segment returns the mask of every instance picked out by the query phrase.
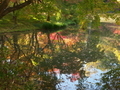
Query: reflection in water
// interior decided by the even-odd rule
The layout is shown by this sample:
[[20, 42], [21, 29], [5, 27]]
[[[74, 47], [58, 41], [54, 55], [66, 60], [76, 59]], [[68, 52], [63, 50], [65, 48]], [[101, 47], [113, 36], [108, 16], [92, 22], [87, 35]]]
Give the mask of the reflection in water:
[[[86, 36], [87, 34], [79, 32], [76, 33], [64, 34], [65, 31], [61, 31], [63, 32], [59, 32], [48, 34], [44, 34], [40, 32], [17, 33], [5, 34], [0, 35], [0, 66], [1, 64], [0, 73], [0, 89], [3, 90], [56, 90], [72, 90], [84, 90], [88, 90], [88, 85], [84, 85], [88, 82], [86, 80], [90, 75], [87, 74], [87, 70], [83, 67], [88, 65], [87, 64], [87, 63], [92, 62], [100, 62], [95, 66], [97, 69], [97, 65], [102, 65], [99, 63], [108, 62], [107, 58], [110, 57], [110, 51], [104, 48], [104, 44], [100, 42], [100, 32], [96, 31], [92, 31], [90, 35], [88, 34], [87, 39]], [[117, 58], [115, 63], [118, 64]], [[94, 85], [94, 89], [95, 87], [97, 85]], [[100, 66], [99, 69], [101, 69], [102, 70]]]

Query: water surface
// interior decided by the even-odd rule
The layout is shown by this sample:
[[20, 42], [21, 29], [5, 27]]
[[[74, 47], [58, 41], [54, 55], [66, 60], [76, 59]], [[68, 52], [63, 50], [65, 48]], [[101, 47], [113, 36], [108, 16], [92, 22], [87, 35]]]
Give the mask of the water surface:
[[103, 29], [94, 30], [90, 30], [90, 34], [89, 31], [83, 31], [75, 28], [71, 28], [71, 27], [59, 32], [49, 33], [43, 33], [39, 31], [18, 32], [12, 33], [5, 33], [0, 35], [0, 66], [1, 64], [0, 73], [0, 89], [3, 90], [59, 90], [116, 90], [114, 89], [119, 90], [120, 86], [120, 71], [119, 67], [120, 61], [120, 37], [118, 33], [110, 32], [107, 31], [102, 28]]

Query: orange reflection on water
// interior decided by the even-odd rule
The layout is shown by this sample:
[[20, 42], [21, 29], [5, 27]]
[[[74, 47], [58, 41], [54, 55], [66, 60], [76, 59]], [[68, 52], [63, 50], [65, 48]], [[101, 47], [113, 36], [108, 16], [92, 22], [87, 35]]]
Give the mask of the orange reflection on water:
[[74, 45], [78, 40], [79, 42], [78, 38], [79, 40], [78, 36], [74, 36], [70, 35], [72, 36], [69, 35], [65, 36], [60, 33], [62, 32], [59, 32], [55, 33], [51, 33], [50, 35], [50, 39], [53, 40], [58, 41], [59, 40], [63, 40], [65, 44], [67, 44], [69, 46]]
[[119, 34], [120, 36], [120, 30], [116, 30], [118, 29], [114, 30], [113, 34], [114, 33], [115, 34]]

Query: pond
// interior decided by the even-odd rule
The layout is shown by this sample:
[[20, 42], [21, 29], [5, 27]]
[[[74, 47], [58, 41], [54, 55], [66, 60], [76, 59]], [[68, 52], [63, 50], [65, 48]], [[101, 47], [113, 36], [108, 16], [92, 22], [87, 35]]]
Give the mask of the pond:
[[103, 27], [95, 30], [91, 30], [85, 31], [81, 30], [81, 29], [70, 26], [64, 30], [58, 32], [50, 33], [43, 33], [39, 31], [16, 32], [12, 33], [6, 33], [0, 34], [0, 90], [119, 90], [120, 86], [120, 36], [118, 33], [114, 33], [114, 31], [108, 31], [104, 28]]

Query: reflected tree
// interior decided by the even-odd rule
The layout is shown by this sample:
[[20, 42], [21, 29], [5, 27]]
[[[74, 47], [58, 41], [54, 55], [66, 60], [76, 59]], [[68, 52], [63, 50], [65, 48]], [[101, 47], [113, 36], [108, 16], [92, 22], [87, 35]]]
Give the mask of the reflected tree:
[[[116, 68], [112, 69], [106, 73], [104, 73], [102, 78], [101, 79], [101, 83], [102, 81], [101, 85], [102, 84], [101, 89], [102, 90], [109, 90], [107, 89], [112, 90], [119, 90], [120, 86], [120, 67], [119, 66]], [[99, 85], [99, 84], [98, 83], [98, 85]]]
[[[102, 51], [103, 49], [104, 53], [104, 57], [100, 60], [99, 61], [100, 67], [105, 68], [103, 69], [108, 69], [116, 67], [119, 65], [120, 61], [119, 54], [120, 56], [119, 51], [120, 53], [119, 46], [119, 37], [118, 39], [119, 35], [118, 36], [111, 33], [108, 33], [106, 37], [105, 35], [107, 34], [105, 33], [103, 34], [101, 35], [103, 35], [100, 39], [100, 41], [98, 45], [97, 46], [101, 48]], [[106, 28], [105, 28], [103, 30], [110, 30]], [[106, 32], [108, 31], [104, 31]]]
[[[62, 36], [59, 33], [55, 36], [59, 39], [57, 40], [51, 40], [50, 35], [43, 34], [40, 32], [31, 32], [33, 33], [23, 34], [17, 34], [5, 35], [1, 35], [1, 49], [4, 49], [2, 50], [1, 51], [1, 58], [0, 81], [1, 79], [0, 85], [0, 89], [12, 89], [14, 90], [19, 88], [20, 89], [30, 89], [34, 90], [39, 89], [46, 88], [46, 90], [55, 90], [55, 87], [57, 83], [58, 85], [57, 79], [54, 72], [53, 74], [49, 73], [50, 69], [53, 72], [54, 67], [55, 68], [61, 69], [61, 73], [70, 73], [70, 72], [74, 73], [79, 72], [80, 67], [80, 61], [75, 57], [73, 53], [69, 52], [70, 48], [69, 50], [70, 47], [66, 45], [64, 40]], [[5, 50], [4, 46], [5, 48], [6, 46], [6, 52]], [[3, 83], [2, 84], [3, 81], [7, 81]], [[71, 56], [72, 54], [72, 58]]]
[[[33, 90], [46, 88], [46, 90], [56, 90], [56, 85], [60, 83], [57, 78], [54, 70], [60, 69], [60, 74], [69, 74], [76, 75], [76, 79], [81, 79], [85, 77], [85, 72], [83, 68], [83, 64], [88, 63], [86, 62], [96, 61], [101, 58], [103, 54], [102, 50], [100, 53], [100, 49], [96, 47], [99, 41], [99, 35], [95, 36], [97, 31], [93, 31], [88, 41], [87, 42], [88, 43], [89, 43], [86, 48], [85, 44], [86, 45], [86, 37], [82, 38], [84, 35], [78, 33], [74, 33], [66, 36], [61, 33], [62, 32], [51, 33], [47, 34], [39, 32], [35, 32], [19, 34], [3, 35], [1, 37], [2, 40], [1, 45], [2, 43], [1, 48], [5, 47], [6, 45], [8, 53], [4, 50], [1, 52], [5, 58], [3, 59], [2, 60], [1, 67], [5, 69], [0, 69], [0, 76], [1, 81], [7, 81], [3, 83], [0, 82], [0, 89], [8, 88], [14, 90], [19, 88], [24, 90], [25, 89], [31, 89]], [[73, 79], [74, 78], [70, 79], [73, 80]], [[72, 43], [70, 42], [73, 41]]]

